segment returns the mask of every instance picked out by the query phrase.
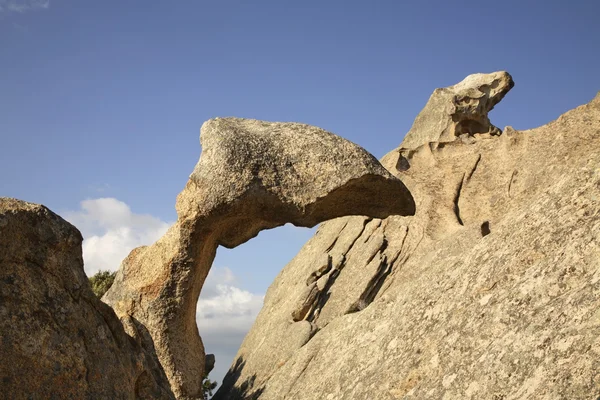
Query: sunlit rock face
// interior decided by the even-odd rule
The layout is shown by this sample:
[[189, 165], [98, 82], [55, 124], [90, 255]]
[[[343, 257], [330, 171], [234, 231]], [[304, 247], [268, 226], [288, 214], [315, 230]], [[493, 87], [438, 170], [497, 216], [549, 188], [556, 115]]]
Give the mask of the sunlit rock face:
[[416, 201], [416, 215], [373, 218], [358, 216], [340, 218], [324, 223], [294, 259], [282, 270], [267, 292], [263, 309], [241, 347], [215, 399], [281, 399], [488, 399], [597, 398], [600, 394], [598, 383], [600, 322], [598, 315], [600, 295], [600, 96], [539, 128], [520, 132], [508, 127], [501, 132], [490, 123], [486, 114], [514, 84], [507, 73], [476, 74], [449, 88], [436, 90], [401, 145], [381, 159], [384, 166], [405, 183]]
[[600, 268], [600, 96], [537, 129], [518, 131], [508, 127], [501, 132], [490, 123], [486, 113], [514, 86], [509, 74], [476, 74], [449, 88], [436, 90], [402, 144], [378, 162], [361, 148], [321, 129], [305, 125], [226, 118], [207, 121], [201, 131], [203, 154], [177, 202], [178, 220], [160, 240], [150, 246], [136, 249], [124, 260], [113, 287], [103, 298], [114, 310], [94, 297], [83, 271], [79, 231], [43, 206], [0, 197], [0, 378], [3, 393], [52, 398], [202, 399], [201, 378], [214, 360], [205, 356], [195, 319], [197, 299], [219, 244], [233, 247], [255, 236], [261, 230], [289, 223], [308, 227], [330, 218], [278, 276], [265, 296], [265, 305], [241, 347], [216, 399], [459, 399], [598, 398], [599, 344]]
[[502, 132], [490, 122], [488, 114], [504, 97], [514, 86], [513, 78], [506, 72], [501, 71], [488, 74], [471, 74], [458, 84], [445, 88], [436, 89], [430, 97], [424, 108], [416, 118], [412, 127], [405, 137], [401, 146], [407, 149], [413, 149], [430, 142], [452, 142], [461, 137], [463, 138], [484, 135], [498, 135]]
[[348, 215], [365, 215], [375, 218], [384, 218], [393, 215], [411, 215], [415, 213], [415, 203], [406, 186], [382, 166], [373, 156], [357, 145], [317, 127], [295, 123], [276, 123], [235, 118], [216, 118], [205, 123], [201, 130], [202, 154], [186, 186], [177, 199], [178, 220], [163, 237], [151, 246], [136, 249], [124, 260], [113, 285], [103, 298], [119, 315], [129, 334], [141, 341], [146, 349], [154, 349], [177, 397], [181, 399], [202, 398], [201, 380], [204, 375], [205, 353], [196, 325], [196, 305], [202, 286], [210, 268], [218, 245], [234, 247], [257, 235], [260, 230], [277, 227], [286, 223], [310, 227], [326, 220]]

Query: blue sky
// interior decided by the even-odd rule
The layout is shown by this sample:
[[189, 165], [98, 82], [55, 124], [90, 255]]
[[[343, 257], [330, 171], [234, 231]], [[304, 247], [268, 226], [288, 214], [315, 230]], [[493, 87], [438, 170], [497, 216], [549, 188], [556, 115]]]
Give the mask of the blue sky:
[[[199, 128], [204, 120], [218, 116], [236, 116], [278, 121], [297, 121], [320, 126], [359, 144], [379, 157], [398, 145], [434, 88], [455, 84], [470, 73], [509, 70], [517, 86], [491, 114], [492, 123], [523, 129], [539, 126], [590, 100], [600, 88], [600, 24], [600, 2], [588, 1], [412, 1], [184, 1], [0, 0], [0, 194], [47, 205], [78, 225], [86, 238], [86, 264], [114, 269], [128, 248], [153, 240], [176, 218], [174, 203], [200, 155]], [[288, 227], [270, 231], [235, 250], [220, 250], [206, 295], [206, 309], [227, 303], [231, 318], [243, 317], [228, 343], [216, 343], [218, 376], [222, 374], [260, 303], [260, 298], [273, 278], [310, 235], [310, 231]], [[201, 317], [214, 326], [227, 326], [231, 320], [209, 320], [208, 312]]]

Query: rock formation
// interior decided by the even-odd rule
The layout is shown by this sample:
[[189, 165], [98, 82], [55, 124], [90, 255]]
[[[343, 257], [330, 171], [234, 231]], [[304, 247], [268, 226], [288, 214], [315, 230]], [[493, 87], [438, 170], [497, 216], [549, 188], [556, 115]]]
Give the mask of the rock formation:
[[498, 135], [502, 132], [491, 123], [487, 115], [503, 98], [514, 85], [512, 78], [508, 73], [501, 71], [488, 74], [476, 74], [470, 75], [458, 84], [445, 88], [439, 88], [434, 91], [424, 108], [416, 118], [411, 129], [406, 135], [402, 143], [403, 148], [415, 148], [429, 142], [452, 142], [458, 137], [468, 137], [483, 134]]
[[45, 207], [9, 198], [0, 198], [0, 398], [17, 399], [174, 399], [165, 375], [153, 354], [145, 352], [124, 330], [113, 310], [94, 296], [84, 272], [81, 247], [82, 237], [78, 230]]
[[257, 235], [260, 230], [276, 227], [289, 222], [299, 226], [313, 226], [323, 221], [346, 215], [367, 215], [375, 218], [414, 214], [415, 204], [404, 184], [387, 171], [375, 158], [357, 145], [318, 128], [296, 123], [275, 123], [233, 118], [218, 118], [206, 122], [201, 129], [202, 154], [185, 188], [177, 200], [178, 220], [163, 237], [151, 246], [134, 249], [124, 261], [113, 285], [103, 298], [117, 312], [129, 334], [140, 341], [147, 350], [154, 349], [178, 399], [202, 398], [202, 381], [205, 365], [209, 365], [196, 324], [196, 306], [201, 288], [211, 266], [218, 245], [234, 247]]
[[488, 75], [474, 75], [449, 88], [436, 90], [399, 148], [383, 157], [382, 164], [405, 183], [417, 203], [414, 217], [392, 216], [384, 219], [359, 216], [339, 218], [322, 224], [313, 238], [280, 273], [266, 293], [264, 306], [215, 398], [220, 399], [329, 399], [588, 399], [600, 397], [600, 263], [600, 96], [542, 127], [521, 132], [507, 127], [501, 132], [490, 124], [487, 113], [513, 85], [510, 75], [501, 72]]
[[112, 287], [103, 298], [112, 308], [95, 298], [83, 271], [80, 232], [46, 207], [0, 197], [0, 392], [9, 398], [200, 399], [203, 373], [214, 365], [214, 357], [205, 355], [194, 317], [197, 300], [218, 246], [234, 247], [257, 235], [259, 231], [289, 223], [307, 227], [330, 219], [281, 272], [266, 294], [264, 306], [215, 399], [448, 399], [584, 399], [600, 397], [600, 200], [600, 96], [542, 127], [525, 131], [494, 128], [487, 114], [514, 85], [506, 72], [473, 75], [449, 88], [436, 90], [402, 143], [379, 162], [361, 148], [323, 130], [305, 125], [228, 118], [206, 121], [201, 130], [202, 155], [177, 203], [178, 220], [157, 243], [133, 250], [124, 261]]

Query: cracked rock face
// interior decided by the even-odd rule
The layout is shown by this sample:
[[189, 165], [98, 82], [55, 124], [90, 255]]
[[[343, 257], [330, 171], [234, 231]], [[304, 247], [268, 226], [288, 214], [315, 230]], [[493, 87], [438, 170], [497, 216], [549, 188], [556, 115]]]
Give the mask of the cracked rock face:
[[404, 184], [390, 173], [371, 155], [357, 145], [316, 127], [294, 123], [275, 123], [234, 118], [218, 118], [206, 122], [201, 129], [202, 154], [185, 188], [177, 199], [178, 220], [164, 236], [151, 246], [136, 249], [124, 260], [113, 285], [103, 299], [114, 308], [130, 335], [139, 340], [146, 349], [155, 350], [177, 397], [181, 399], [202, 398], [201, 382], [205, 366], [205, 354], [195, 321], [197, 300], [219, 245], [234, 247], [257, 235], [261, 229], [273, 228], [288, 223], [310, 227], [329, 219], [347, 215], [364, 215], [374, 218], [383, 218], [393, 215], [412, 215], [415, 211], [414, 200]]
[[[501, 134], [488, 120], [487, 113], [513, 85], [509, 74], [476, 74], [449, 88], [436, 90], [400, 147], [383, 157], [382, 164], [408, 186], [416, 201], [416, 213], [413, 217], [392, 216], [382, 219], [357, 216], [340, 218], [324, 223], [296, 257], [282, 270], [267, 292], [262, 310], [242, 345], [215, 399], [390, 399], [516, 399], [595, 398], [599, 397], [600, 338], [600, 266], [600, 96], [540, 128], [519, 132], [507, 126]], [[478, 128], [468, 133], [460, 129], [461, 121], [476, 120]]]
[[0, 386], [2, 395], [12, 399], [70, 398], [77, 399], [174, 399], [167, 380], [154, 355], [146, 352], [126, 334], [114, 312], [94, 295], [84, 272], [81, 247], [82, 237], [77, 229], [45, 207], [10, 198], [0, 198]]

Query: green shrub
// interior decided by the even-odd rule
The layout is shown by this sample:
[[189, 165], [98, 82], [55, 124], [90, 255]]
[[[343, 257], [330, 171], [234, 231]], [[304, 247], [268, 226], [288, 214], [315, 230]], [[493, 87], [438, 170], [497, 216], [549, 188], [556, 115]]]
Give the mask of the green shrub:
[[116, 273], [117, 272], [105, 271], [101, 270], [91, 277], [89, 279], [93, 291], [100, 299], [113, 284]]
[[213, 391], [216, 387], [218, 382], [212, 381], [208, 378], [208, 375], [206, 375], [203, 380], [203, 385], [204, 399], [208, 399], [210, 395], [212, 398], [213, 392]]

